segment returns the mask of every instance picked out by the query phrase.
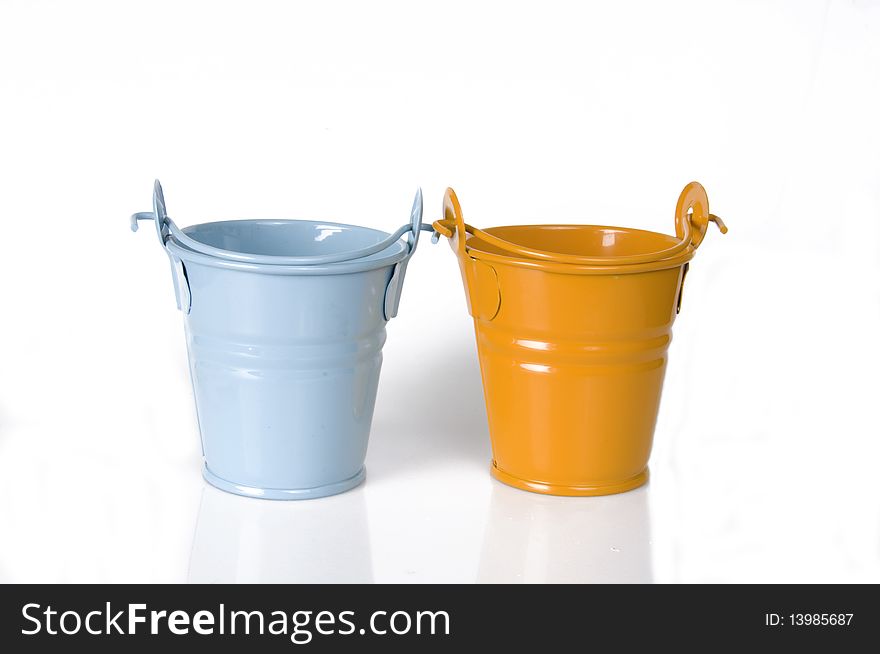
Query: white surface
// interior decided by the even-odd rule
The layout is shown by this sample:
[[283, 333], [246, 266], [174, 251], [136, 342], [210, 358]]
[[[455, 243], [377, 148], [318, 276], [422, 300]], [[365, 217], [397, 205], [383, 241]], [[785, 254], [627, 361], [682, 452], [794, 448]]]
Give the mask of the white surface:
[[[373, 3], [151, 2], [0, 2], [0, 299], [0, 579], [7, 581], [658, 581], [880, 581], [880, 414], [880, 2], [655, 3]], [[163, 181], [170, 214], [181, 224], [232, 217], [333, 218], [391, 230], [406, 221], [414, 186], [424, 187], [428, 219], [437, 218], [445, 186], [455, 186], [468, 219], [478, 225], [559, 221], [619, 224], [670, 232], [676, 197], [686, 181], [700, 179], [731, 233], [710, 232], [692, 265], [671, 351], [648, 488], [609, 498], [558, 499], [515, 491], [490, 480], [488, 438], [474, 343], [455, 260], [445, 243], [433, 248], [426, 238], [409, 270], [399, 317], [390, 324], [364, 487], [342, 496], [304, 503], [269, 503], [226, 495], [203, 484], [181, 318], [175, 308], [168, 265], [151, 229], [132, 235], [126, 222], [132, 211], [149, 210], [153, 177]]]

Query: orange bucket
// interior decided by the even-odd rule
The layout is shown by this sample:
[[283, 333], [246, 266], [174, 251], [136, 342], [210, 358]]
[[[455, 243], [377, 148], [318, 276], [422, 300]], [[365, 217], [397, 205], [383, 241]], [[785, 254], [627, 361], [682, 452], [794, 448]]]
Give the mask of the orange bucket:
[[539, 493], [576, 496], [603, 495], [627, 491], [645, 484], [674, 318], [680, 309], [682, 286], [689, 264], [712, 221], [725, 233], [724, 222], [710, 213], [706, 191], [694, 181], [682, 191], [675, 212], [676, 236], [634, 229], [585, 225], [539, 225], [495, 227], [484, 231], [465, 224], [455, 191], [448, 189], [444, 199], [444, 219], [434, 222], [435, 236], [446, 235], [459, 260], [469, 311], [473, 315], [493, 453], [492, 475], [508, 485]]

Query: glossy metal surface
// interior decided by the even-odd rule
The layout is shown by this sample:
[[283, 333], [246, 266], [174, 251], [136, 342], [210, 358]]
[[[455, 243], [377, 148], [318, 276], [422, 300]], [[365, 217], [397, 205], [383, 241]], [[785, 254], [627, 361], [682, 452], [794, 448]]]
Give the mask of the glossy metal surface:
[[477, 340], [493, 453], [492, 474], [504, 483], [533, 492], [563, 495], [603, 495], [629, 490], [645, 483], [673, 324], [687, 267], [711, 221], [727, 232], [721, 220], [709, 213], [705, 189], [694, 181], [683, 190], [676, 211], [676, 237], [633, 229], [593, 226], [540, 225], [491, 228], [484, 231], [466, 225], [455, 192], [449, 189], [444, 200], [444, 219], [433, 224], [438, 233], [446, 235], [458, 257]]
[[[396, 313], [407, 262], [414, 252], [421, 227], [421, 192], [416, 197], [409, 224], [394, 234], [409, 234], [406, 241], [377, 230], [327, 222], [243, 220], [199, 224], [179, 231], [167, 215], [160, 184], [155, 184], [153, 213], [132, 216], [133, 229], [139, 220], [152, 219], [171, 262], [179, 308], [184, 311], [189, 363], [201, 435], [205, 479], [218, 488], [241, 495], [271, 499], [303, 499], [339, 493], [359, 484], [365, 478], [364, 463], [380, 372], [386, 321]], [[201, 244], [197, 250], [186, 246], [192, 241]]]

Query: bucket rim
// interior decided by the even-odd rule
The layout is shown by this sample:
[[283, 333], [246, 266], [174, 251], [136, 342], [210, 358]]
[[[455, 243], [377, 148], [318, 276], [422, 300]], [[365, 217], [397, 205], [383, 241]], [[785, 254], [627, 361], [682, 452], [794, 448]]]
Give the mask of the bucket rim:
[[[325, 275], [363, 272], [391, 266], [405, 259], [411, 253], [408, 245], [401, 237], [382, 250], [369, 256], [322, 264], [302, 264], [298, 265], [236, 261], [206, 254], [194, 250], [177, 240], [173, 234], [169, 234], [165, 242], [165, 247], [185, 262], [192, 262], [219, 268], [249, 272], [280, 275]], [[183, 227], [180, 231], [187, 235], [200, 226], [228, 223], [271, 224], [286, 224], [323, 225], [373, 233], [387, 239], [392, 235], [380, 229], [332, 221], [297, 219], [262, 219], [258, 218], [209, 221]]]
[[[236, 219], [206, 221], [180, 228], [181, 232], [193, 240], [206, 245], [210, 244], [195, 236], [194, 232], [200, 228], [221, 225], [256, 225], [277, 226], [293, 224], [312, 227], [340, 228], [354, 232], [371, 233], [377, 237], [377, 244], [384, 240], [389, 238], [392, 234], [381, 229], [328, 220], [298, 219], [270, 218], [234, 218]], [[256, 256], [264, 256], [269, 264], [272, 258], [281, 255], [261, 255], [241, 250], [227, 250], [231, 252]], [[332, 253], [341, 257], [356, 253], [363, 248], [359, 247]], [[179, 241], [172, 232], [169, 236], [169, 240], [174, 239], [178, 244], [191, 250], [194, 249]], [[363, 257], [346, 258], [336, 264], [361, 258], [365, 259], [371, 254]], [[390, 243], [387, 249], [395, 244]], [[219, 250], [226, 250], [223, 248], [215, 248]], [[400, 242], [399, 238], [395, 243]]]
[[[608, 263], [590, 265], [534, 259], [509, 253], [499, 253], [486, 251], [470, 244], [471, 240], [479, 240], [479, 236], [468, 233], [465, 242], [465, 252], [474, 259], [499, 264], [567, 274], [629, 274], [650, 272], [679, 267], [690, 261], [694, 257], [696, 249], [689, 245], [676, 255], [636, 264], [630, 263], [616, 262], [615, 259], [626, 260], [625, 256], [616, 257], [612, 256], [607, 257]], [[677, 241], [676, 236], [644, 229], [607, 225], [565, 223], [538, 223], [521, 225], [503, 225], [486, 228], [481, 231], [491, 234], [501, 230], [513, 228], [585, 228], [597, 230], [611, 230], [628, 233], [636, 233], [667, 239], [672, 245]]]
[[526, 224], [520, 224], [500, 225], [484, 228], [481, 230], [490, 233], [504, 229], [524, 229], [547, 228], [575, 228], [597, 230], [611, 230], [623, 232], [644, 234], [661, 238], [666, 239], [673, 243], [678, 242], [675, 236], [656, 231], [639, 228], [610, 225], [587, 223], [528, 223]]

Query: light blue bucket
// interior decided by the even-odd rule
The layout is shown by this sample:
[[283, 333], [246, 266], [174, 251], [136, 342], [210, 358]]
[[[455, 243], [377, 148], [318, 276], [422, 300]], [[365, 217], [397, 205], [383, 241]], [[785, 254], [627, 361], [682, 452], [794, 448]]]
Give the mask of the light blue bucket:
[[152, 212], [133, 214], [130, 225], [135, 232], [139, 220], [155, 220], [161, 243], [170, 260], [178, 307], [185, 315], [185, 329], [204, 460], [203, 476], [210, 484], [234, 494], [271, 499], [307, 499], [336, 494], [357, 486], [365, 477], [364, 464], [376, 395], [388, 320], [397, 314], [406, 267], [418, 244], [419, 233], [432, 227], [421, 224], [422, 195], [417, 191], [409, 223], [390, 235], [378, 230], [337, 223], [291, 220], [242, 220], [206, 223], [179, 229], [167, 215], [161, 185], [155, 181]]

